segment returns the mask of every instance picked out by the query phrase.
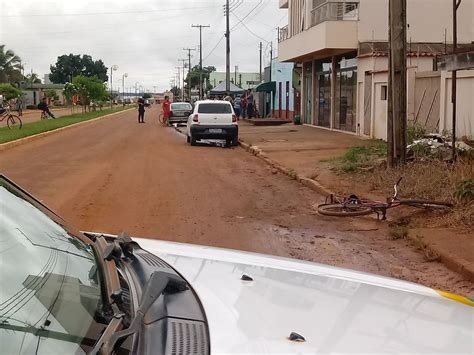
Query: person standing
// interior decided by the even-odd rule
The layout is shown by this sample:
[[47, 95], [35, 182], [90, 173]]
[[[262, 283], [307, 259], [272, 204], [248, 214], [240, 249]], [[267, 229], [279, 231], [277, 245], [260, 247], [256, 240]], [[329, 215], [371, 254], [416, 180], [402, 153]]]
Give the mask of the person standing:
[[240, 103], [241, 109], [241, 114], [243, 119], [245, 119], [247, 114], [247, 95], [245, 91], [244, 93], [241, 97], [241, 105]]
[[171, 112], [170, 108], [171, 102], [170, 104], [169, 96], [165, 96], [165, 99], [162, 105], [164, 121], [164, 124], [167, 125], [170, 117], [170, 112]]
[[234, 101], [233, 105], [234, 107], [234, 111], [238, 119], [240, 119], [241, 111], [241, 97], [237, 96]]
[[18, 116], [22, 116], [22, 112], [23, 104], [21, 97], [18, 97], [16, 100], [15, 104], [16, 106], [16, 110], [18, 114]]
[[252, 119], [254, 116], [254, 97], [252, 92], [250, 88], [248, 91], [247, 100], [247, 108], [248, 118]]
[[138, 100], [138, 123], [145, 123], [144, 119], [145, 107], [145, 101], [141, 98], [139, 99]]

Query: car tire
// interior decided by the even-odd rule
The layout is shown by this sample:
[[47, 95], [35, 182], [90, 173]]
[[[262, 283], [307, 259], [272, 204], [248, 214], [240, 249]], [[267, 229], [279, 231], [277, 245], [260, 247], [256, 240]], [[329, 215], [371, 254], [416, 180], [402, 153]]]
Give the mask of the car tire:
[[238, 137], [234, 137], [232, 141], [232, 146], [239, 146], [239, 141]]
[[191, 141], [189, 136], [188, 135], [186, 136], [187, 142], [188, 143], [192, 142]]
[[197, 141], [191, 134], [190, 141], [191, 146], [196, 146], [197, 142]]

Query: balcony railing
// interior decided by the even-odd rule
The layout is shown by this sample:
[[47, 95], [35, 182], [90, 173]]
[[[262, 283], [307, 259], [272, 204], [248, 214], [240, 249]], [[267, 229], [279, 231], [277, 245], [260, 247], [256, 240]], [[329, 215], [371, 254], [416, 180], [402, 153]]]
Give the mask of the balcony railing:
[[289, 38], [291, 37], [290, 34], [288, 25], [285, 26], [280, 28], [279, 30], [279, 34], [278, 41], [280, 42], [284, 41]]
[[321, 4], [321, 1], [314, 1], [320, 4], [311, 10], [311, 27], [319, 24], [326, 21], [357, 21], [359, 17], [359, 2], [351, 1], [327, 1]]

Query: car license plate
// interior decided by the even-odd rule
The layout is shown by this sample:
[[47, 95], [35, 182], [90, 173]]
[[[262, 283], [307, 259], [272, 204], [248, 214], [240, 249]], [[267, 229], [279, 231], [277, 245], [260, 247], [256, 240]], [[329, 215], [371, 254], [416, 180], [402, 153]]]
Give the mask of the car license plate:
[[209, 133], [222, 133], [222, 129], [209, 129]]

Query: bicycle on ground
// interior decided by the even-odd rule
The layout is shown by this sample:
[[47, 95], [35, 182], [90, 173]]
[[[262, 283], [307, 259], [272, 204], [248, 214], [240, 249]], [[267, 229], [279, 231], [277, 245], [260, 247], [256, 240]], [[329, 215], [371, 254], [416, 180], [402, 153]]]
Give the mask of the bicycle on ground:
[[367, 215], [373, 213], [377, 213], [377, 219], [386, 220], [386, 216], [387, 210], [393, 208], [401, 206], [407, 206], [425, 209], [432, 209], [447, 210], [454, 206], [450, 202], [416, 199], [398, 199], [398, 195], [399, 185], [402, 179], [401, 177], [394, 186], [394, 195], [385, 202], [364, 199], [360, 199], [354, 195], [341, 199], [331, 195], [327, 198], [325, 203], [318, 206], [318, 211], [321, 215], [341, 217], [353, 217]]
[[7, 107], [0, 108], [0, 122], [3, 122], [5, 119], [9, 129], [21, 129], [22, 127], [22, 122], [19, 116], [12, 114], [10, 109], [7, 105]]

